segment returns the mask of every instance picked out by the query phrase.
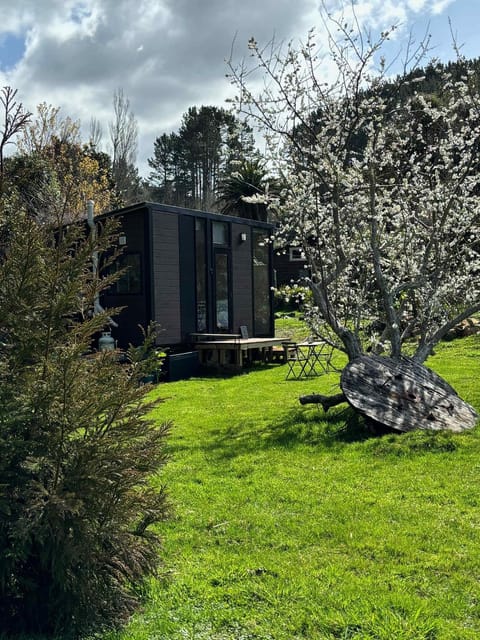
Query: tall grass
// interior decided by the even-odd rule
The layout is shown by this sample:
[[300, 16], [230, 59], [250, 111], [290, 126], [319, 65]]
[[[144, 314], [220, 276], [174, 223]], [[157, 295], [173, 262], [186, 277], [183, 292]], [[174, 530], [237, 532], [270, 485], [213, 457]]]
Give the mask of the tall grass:
[[[373, 438], [346, 405], [326, 414], [315, 406], [300, 407], [297, 396], [310, 392], [333, 393], [338, 390], [338, 373], [301, 381], [285, 381], [285, 366], [271, 365], [225, 379], [207, 377], [157, 386], [153, 394], [166, 398], [155, 414], [159, 422], [171, 417], [176, 424], [169, 443], [170, 460], [165, 475], [174, 509], [174, 518], [162, 527], [164, 542], [164, 570], [148, 587], [145, 609], [122, 634], [105, 635], [105, 640], [236, 640], [363, 639], [458, 640], [480, 638], [480, 439], [478, 429], [462, 434], [413, 432]], [[480, 410], [480, 337], [472, 337], [441, 345], [428, 364], [445, 377], [467, 401]]]

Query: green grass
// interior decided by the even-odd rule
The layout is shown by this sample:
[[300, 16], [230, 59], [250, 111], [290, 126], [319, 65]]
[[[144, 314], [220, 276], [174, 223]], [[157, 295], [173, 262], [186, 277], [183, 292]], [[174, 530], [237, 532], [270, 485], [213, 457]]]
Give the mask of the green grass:
[[309, 331], [302, 319], [302, 314], [297, 311], [288, 311], [284, 312], [280, 311], [276, 313], [275, 327], [276, 329], [276, 336], [290, 340], [301, 341], [309, 337]]
[[[224, 379], [209, 377], [157, 386], [153, 393], [165, 399], [156, 411], [157, 419], [172, 418], [176, 424], [169, 441], [170, 461], [163, 476], [171, 497], [173, 517], [162, 528], [164, 568], [162, 575], [148, 585], [145, 610], [137, 616], [123, 633], [105, 635], [103, 640], [285, 640], [312, 639], [459, 640], [480, 638], [480, 439], [478, 429], [460, 435], [416, 432], [372, 438], [352, 412], [341, 406], [326, 414], [315, 406], [300, 407], [297, 396], [310, 392], [337, 393], [338, 375], [333, 373], [308, 381], [285, 381], [285, 366], [271, 365]], [[466, 400], [480, 410], [480, 336], [442, 344], [428, 364], [444, 376]]]

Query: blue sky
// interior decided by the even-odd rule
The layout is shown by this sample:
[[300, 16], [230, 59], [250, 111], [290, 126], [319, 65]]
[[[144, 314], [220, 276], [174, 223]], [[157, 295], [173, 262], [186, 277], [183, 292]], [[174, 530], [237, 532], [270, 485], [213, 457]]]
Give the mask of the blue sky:
[[[102, 125], [104, 133], [104, 149], [108, 150], [108, 124], [112, 117], [112, 100], [115, 89], [121, 88], [128, 97], [139, 124], [139, 167], [143, 174], [148, 173], [147, 158], [152, 155], [155, 136], [178, 129], [182, 114], [191, 106], [212, 104], [223, 106], [232, 89], [225, 78], [225, 61], [235, 40], [235, 54], [239, 59], [247, 53], [246, 43], [252, 35], [260, 43], [267, 43], [274, 35], [277, 40], [304, 39], [309, 28], [317, 24], [321, 30], [319, 8], [320, 0], [126, 0], [0, 0], [0, 86], [9, 85], [18, 90], [18, 97], [32, 112], [41, 101], [60, 107], [64, 115], [81, 121], [86, 139], [91, 118], [95, 117]], [[393, 54], [403, 47], [410, 31], [419, 39], [428, 29], [432, 37], [431, 55], [446, 61], [452, 58], [449, 17], [465, 57], [480, 57], [480, 0], [353, 0], [357, 17], [364, 28], [383, 29], [395, 23], [400, 25], [389, 51]], [[348, 13], [352, 0], [323, 0], [331, 12], [342, 8]]]
[[26, 38], [24, 34], [3, 33], [0, 37], [0, 68], [4, 71], [8, 71], [14, 68], [14, 66], [23, 58], [26, 48]]
[[[412, 16], [410, 23], [416, 33], [424, 33], [427, 28], [432, 37], [432, 54], [443, 60], [452, 59], [451, 32], [454, 33], [458, 45], [463, 45], [460, 52], [468, 58], [475, 58], [480, 56], [480, 40], [479, 36], [480, 20], [480, 0], [455, 0], [442, 13], [436, 14]], [[449, 19], [452, 23], [450, 28]]]

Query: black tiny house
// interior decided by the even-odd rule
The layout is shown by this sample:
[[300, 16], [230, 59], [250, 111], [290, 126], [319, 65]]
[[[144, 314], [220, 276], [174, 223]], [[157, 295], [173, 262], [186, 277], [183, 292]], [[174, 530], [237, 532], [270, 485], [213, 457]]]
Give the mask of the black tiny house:
[[119, 219], [121, 227], [119, 242], [125, 246], [118, 263], [126, 268], [124, 274], [113, 287], [103, 294], [101, 302], [104, 307], [125, 307], [115, 319], [119, 326], [112, 328], [112, 335], [119, 347], [126, 347], [130, 343], [137, 344], [141, 339], [140, 325], [145, 327], [153, 320], [159, 327], [157, 343], [163, 346], [183, 345], [189, 343], [191, 333], [239, 333], [239, 326], [246, 326], [251, 337], [271, 337], [274, 333], [272, 294], [273, 279], [272, 244], [269, 240], [273, 232], [272, 224], [154, 203], [141, 203], [98, 216], [97, 221], [113, 216]]

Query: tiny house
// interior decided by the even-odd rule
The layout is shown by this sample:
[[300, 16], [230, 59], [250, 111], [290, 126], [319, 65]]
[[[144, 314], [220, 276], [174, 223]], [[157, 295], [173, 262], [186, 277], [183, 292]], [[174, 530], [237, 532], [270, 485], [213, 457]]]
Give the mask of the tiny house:
[[145, 327], [152, 321], [158, 325], [157, 343], [163, 346], [188, 345], [191, 333], [238, 333], [241, 326], [246, 326], [251, 337], [272, 337], [274, 332], [272, 289], [273, 285], [272, 246], [270, 239], [273, 232], [273, 224], [154, 203], [141, 203], [97, 216], [96, 221], [113, 216], [119, 219], [121, 227], [118, 242], [125, 248], [118, 260], [118, 266], [124, 268], [124, 273], [113, 286], [102, 295], [101, 303], [105, 308], [124, 307], [115, 319], [119, 327], [112, 327], [112, 336], [120, 347], [140, 343], [142, 335], [139, 325]]

